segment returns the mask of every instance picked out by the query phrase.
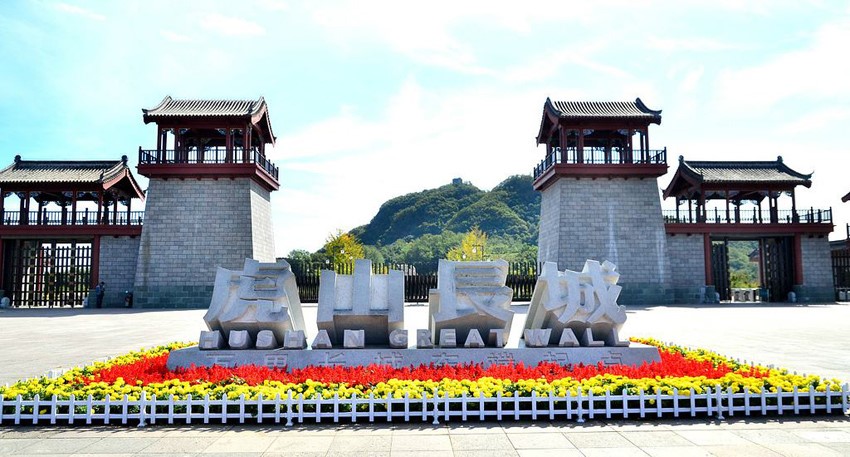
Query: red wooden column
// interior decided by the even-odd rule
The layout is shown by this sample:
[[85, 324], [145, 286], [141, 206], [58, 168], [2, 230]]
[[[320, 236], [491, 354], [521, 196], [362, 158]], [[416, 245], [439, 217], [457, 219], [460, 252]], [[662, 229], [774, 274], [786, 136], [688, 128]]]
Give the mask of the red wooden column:
[[131, 206], [132, 198], [128, 196], [127, 201], [127, 225], [132, 225], [131, 220]]
[[[5, 222], [5, 198], [4, 191], [0, 188], [0, 225], [3, 225]], [[2, 272], [2, 256], [0, 256], [0, 272]], [[1, 246], [0, 248], [0, 254], [2, 254]]]
[[98, 204], [97, 215], [96, 224], [102, 224], [102, 213], [104, 201], [103, 197], [103, 193], [102, 191], [98, 191]]
[[710, 235], [707, 233], [703, 235], [704, 239], [704, 261], [705, 275], [706, 285], [714, 285], [712, 270], [712, 261], [711, 256], [712, 252], [711, 245], [711, 240]]
[[794, 239], [794, 275], [795, 285], [801, 285], [804, 283], [804, 279], [802, 259], [802, 251], [801, 234], [795, 234]]
[[30, 192], [24, 192], [24, 197], [20, 199], [20, 204], [19, 225], [29, 225], [29, 206]]
[[100, 250], [100, 235], [95, 235], [92, 244], [92, 258], [91, 267], [90, 284], [90, 288], [94, 288], [99, 282], [99, 272]]
[[797, 214], [796, 206], [795, 189], [791, 189], [792, 209], [792, 221], [793, 223], [797, 223], [799, 222], [799, 218]]
[[76, 225], [77, 221], [77, 194], [78, 194], [77, 190], [73, 190], [72, 203], [72, 225]]
[[[4, 250], [3, 252], [4, 243], [2, 239], [2, 237], [0, 237], [0, 273], [4, 272]], [[4, 274], [0, 274], [0, 289], [6, 290], [4, 286]]]
[[225, 149], [226, 151], [225, 162], [230, 164], [233, 160], [233, 146], [232, 129], [228, 126], [226, 129], [226, 138]]
[[577, 163], [584, 163], [583, 157], [584, 139], [584, 128], [580, 127], [578, 130], [577, 144], [576, 153], [576, 159]]
[[117, 225], [118, 221], [117, 216], [117, 207], [118, 201], [116, 197], [113, 201], [113, 212], [112, 223], [113, 225]]

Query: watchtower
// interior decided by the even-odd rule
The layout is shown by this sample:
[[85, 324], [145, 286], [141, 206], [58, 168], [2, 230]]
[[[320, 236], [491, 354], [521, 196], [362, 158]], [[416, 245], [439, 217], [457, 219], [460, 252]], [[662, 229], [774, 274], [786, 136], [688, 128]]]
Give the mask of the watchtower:
[[651, 110], [639, 98], [632, 102], [594, 102], [554, 101], [546, 98], [536, 145], [546, 147], [545, 159], [534, 169], [534, 188], [542, 193], [538, 248], [538, 262], [557, 262], [559, 269], [580, 270], [586, 259], [609, 260], [620, 267], [623, 290], [619, 303], [628, 304], [651, 303], [669, 303], [672, 299], [665, 235], [657, 178], [667, 172], [666, 149], [652, 150], [649, 145], [649, 125], [661, 123], [661, 111]]
[[143, 121], [157, 124], [156, 149], [139, 149], [138, 172], [150, 179], [147, 195], [145, 227], [141, 237], [135, 284], [135, 304], [142, 307], [204, 307], [209, 306], [216, 266], [237, 270], [247, 257], [263, 262], [275, 261], [271, 216], [270, 193], [278, 189], [278, 169], [266, 158], [265, 147], [275, 141], [270, 122], [267, 105], [262, 97], [257, 100], [176, 100], [166, 96], [157, 107], [143, 110]]

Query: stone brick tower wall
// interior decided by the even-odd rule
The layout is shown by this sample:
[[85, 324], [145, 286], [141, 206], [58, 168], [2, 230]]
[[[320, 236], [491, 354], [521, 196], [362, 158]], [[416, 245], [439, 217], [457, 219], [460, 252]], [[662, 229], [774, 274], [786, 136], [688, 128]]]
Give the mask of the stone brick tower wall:
[[597, 179], [561, 177], [542, 191], [538, 249], [538, 262], [557, 261], [559, 269], [580, 270], [587, 259], [608, 260], [616, 264], [621, 275], [619, 283], [624, 288], [618, 303], [625, 304], [666, 304], [672, 302], [671, 273], [667, 255], [667, 244], [662, 215], [657, 180], [653, 178], [601, 178]]
[[[667, 245], [671, 276], [671, 284], [673, 296], [673, 303], [682, 304], [694, 304], [708, 301], [713, 303], [715, 290], [713, 286], [707, 288], [705, 282], [705, 263], [704, 236], [700, 234], [691, 235], [677, 234], [676, 236], [667, 235]], [[706, 294], [711, 295], [706, 298]]]
[[247, 177], [233, 178], [173, 179], [152, 178], [148, 186], [145, 223], [139, 246], [135, 282], [135, 306], [140, 307], [177, 308], [208, 308], [212, 292], [216, 268], [241, 269], [246, 257], [265, 262], [275, 261], [271, 217], [270, 192]]
[[803, 275], [803, 284], [794, 287], [798, 302], [835, 302], [835, 293], [829, 241], [826, 236], [819, 237], [815, 236], [810, 237], [805, 235], [800, 238], [801, 244]]
[[[102, 236], [100, 242], [99, 265], [99, 279], [105, 283], [106, 287], [103, 304], [104, 307], [124, 307], [125, 291], [134, 291], [134, 283], [138, 257], [140, 241], [140, 237], [118, 236]], [[94, 299], [92, 294], [90, 301]]]

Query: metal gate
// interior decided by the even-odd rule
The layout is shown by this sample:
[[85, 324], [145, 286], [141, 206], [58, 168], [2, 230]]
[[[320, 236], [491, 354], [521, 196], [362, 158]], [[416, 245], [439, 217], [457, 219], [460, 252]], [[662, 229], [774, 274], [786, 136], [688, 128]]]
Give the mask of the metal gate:
[[711, 254], [712, 274], [716, 291], [719, 295], [721, 301], [727, 301], [731, 300], [731, 287], [729, 266], [728, 253], [728, 243], [725, 241], [713, 241]]
[[834, 284], [836, 295], [836, 300], [841, 301], [847, 301], [850, 297], [850, 249], [846, 249], [833, 250], [831, 253]]
[[91, 242], [28, 240], [8, 240], [4, 250], [6, 254], [4, 277], [7, 293], [14, 307], [69, 307], [82, 306], [89, 293], [90, 287], [92, 255], [92, 246]]
[[767, 301], [774, 302], [785, 301], [789, 292], [793, 291], [794, 273], [793, 237], [777, 237], [775, 238], [765, 238], [761, 240], [762, 258], [762, 270], [764, 274], [764, 283], [763, 287], [767, 289], [768, 294]]

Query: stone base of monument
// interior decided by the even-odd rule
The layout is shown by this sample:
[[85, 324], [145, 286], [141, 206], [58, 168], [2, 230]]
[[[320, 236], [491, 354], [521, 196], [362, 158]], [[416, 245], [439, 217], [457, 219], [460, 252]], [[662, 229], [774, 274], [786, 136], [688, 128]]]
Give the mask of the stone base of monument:
[[658, 348], [633, 342], [629, 347], [554, 347], [532, 348], [473, 348], [396, 349], [382, 348], [350, 349], [262, 350], [200, 350], [197, 346], [171, 351], [167, 363], [168, 369], [187, 368], [192, 366], [205, 367], [216, 365], [230, 367], [249, 365], [294, 369], [316, 366], [356, 367], [372, 364], [390, 365], [398, 368], [432, 364], [481, 364], [485, 367], [496, 364], [522, 363], [531, 367], [542, 362], [550, 362], [562, 365], [596, 365], [601, 362], [605, 365], [623, 365], [638, 366], [642, 364], [661, 361]]

